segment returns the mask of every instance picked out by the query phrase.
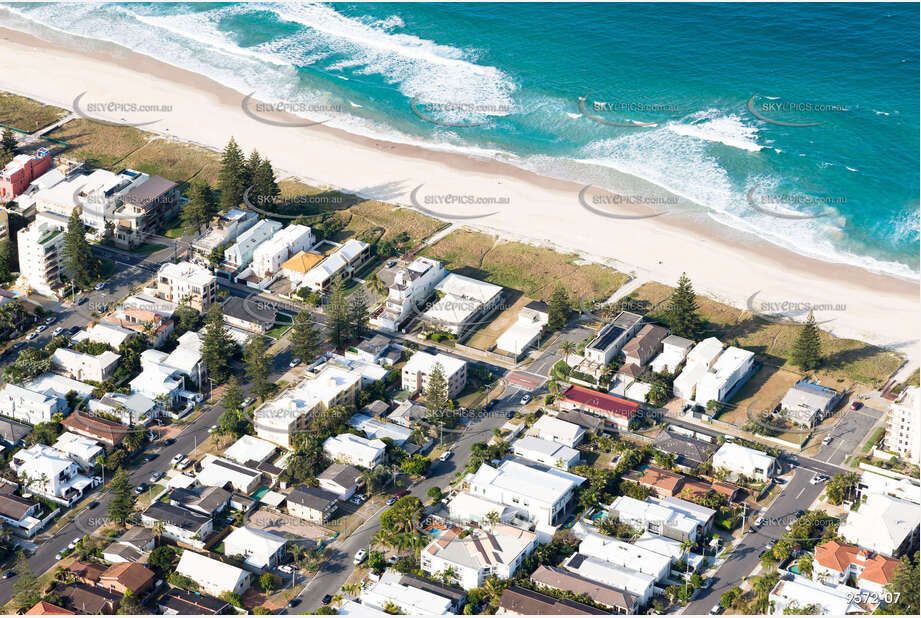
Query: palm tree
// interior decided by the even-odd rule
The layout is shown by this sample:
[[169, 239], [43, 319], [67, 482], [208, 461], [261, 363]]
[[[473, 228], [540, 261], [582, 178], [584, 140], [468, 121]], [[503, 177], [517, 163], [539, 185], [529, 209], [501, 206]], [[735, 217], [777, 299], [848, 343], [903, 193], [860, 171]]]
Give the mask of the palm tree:
[[564, 361], [567, 360], [569, 355], [574, 353], [577, 351], [577, 347], [575, 343], [567, 340], [562, 342], [559, 346], [559, 350], [561, 354]]
[[157, 520], [152, 529], [158, 539], [163, 535], [165, 528], [165, 523], [161, 520]]
[[332, 596], [330, 603], [335, 605], [337, 608], [340, 607], [345, 599], [344, 598], [341, 594], [336, 594]]
[[456, 579], [457, 573], [454, 567], [449, 566], [439, 573], [439, 578], [443, 584], [449, 584]]
[[356, 596], [361, 592], [362, 588], [361, 583], [357, 582], [349, 583], [341, 585], [341, 592], [354, 596]]
[[496, 510], [491, 510], [486, 514], [484, 518], [484, 522], [490, 527], [490, 529], [494, 528], [497, 524], [501, 522], [501, 518]]

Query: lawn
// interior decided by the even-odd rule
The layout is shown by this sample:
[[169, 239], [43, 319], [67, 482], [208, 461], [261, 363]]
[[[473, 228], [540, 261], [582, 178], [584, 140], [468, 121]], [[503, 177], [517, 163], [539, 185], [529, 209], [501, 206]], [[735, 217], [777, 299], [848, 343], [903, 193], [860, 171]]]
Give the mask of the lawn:
[[424, 255], [444, 261], [446, 268], [464, 275], [521, 291], [528, 297], [546, 301], [557, 286], [563, 285], [575, 303], [580, 299], [595, 300], [607, 298], [629, 279], [628, 275], [599, 264], [581, 264], [578, 257], [520, 243], [502, 241], [490, 235], [461, 229], [454, 231], [423, 251]]
[[[757, 317], [747, 310], [735, 308], [698, 295], [697, 299], [701, 315], [705, 321], [705, 336], [715, 336], [725, 343], [736, 345], [755, 352], [764, 363], [792, 371], [797, 371], [790, 361], [791, 348], [800, 330], [798, 325], [776, 324]], [[852, 339], [837, 338], [822, 331], [821, 336], [824, 365], [813, 374], [823, 383], [839, 390], [848, 388], [855, 382], [879, 387], [901, 364], [901, 358], [893, 352]], [[629, 295], [628, 309], [645, 314], [656, 321], [663, 318], [661, 306], [671, 295], [674, 288], [650, 281]]]
[[717, 419], [733, 424], [741, 428], [749, 419], [749, 411], [752, 418], [758, 418], [759, 413], [772, 411], [792, 385], [796, 383], [801, 376], [797, 373], [780, 369], [769, 365], [762, 365], [758, 371], [742, 386], [733, 398], [733, 406], [726, 409]]
[[160, 137], [151, 138], [142, 148], [133, 152], [117, 165], [121, 168], [131, 168], [151, 175], [159, 175], [175, 182], [188, 182], [192, 180], [203, 180], [213, 187], [217, 185], [220, 165], [220, 153], [195, 145]]
[[0, 123], [30, 133], [55, 122], [67, 114], [67, 110], [49, 105], [45, 105], [28, 98], [8, 93], [0, 92]]
[[69, 122], [51, 132], [48, 137], [67, 142], [70, 147], [54, 146], [56, 152], [65, 154], [70, 157], [84, 159], [89, 166], [113, 169], [117, 166], [121, 169], [118, 163], [146, 144], [153, 135], [131, 127], [105, 125], [80, 118]]

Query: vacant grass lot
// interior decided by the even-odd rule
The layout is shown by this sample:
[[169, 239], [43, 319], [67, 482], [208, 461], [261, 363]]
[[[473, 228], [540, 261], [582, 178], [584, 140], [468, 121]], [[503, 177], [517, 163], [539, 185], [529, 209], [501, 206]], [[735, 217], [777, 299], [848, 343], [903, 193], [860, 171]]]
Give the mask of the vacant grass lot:
[[71, 157], [85, 160], [89, 166], [113, 169], [126, 157], [146, 144], [153, 136], [149, 133], [144, 132], [132, 127], [122, 127], [99, 124], [79, 117], [50, 132], [49, 137], [66, 142], [71, 146], [55, 146], [56, 153], [64, 154]]
[[424, 255], [444, 261], [446, 268], [464, 275], [521, 291], [528, 297], [546, 301], [557, 286], [564, 286], [573, 302], [579, 299], [596, 300], [607, 298], [630, 278], [626, 275], [599, 264], [579, 264], [576, 256], [563, 254], [547, 249], [514, 242], [501, 241], [491, 235], [465, 230], [456, 230], [423, 251]]
[[213, 187], [217, 185], [220, 162], [219, 153], [194, 145], [159, 137], [155, 137], [118, 163], [117, 167], [134, 169], [152, 175], [156, 174], [176, 182], [188, 182], [192, 180], [203, 180]]
[[[698, 295], [697, 300], [701, 314], [706, 322], [704, 335], [717, 337], [725, 343], [736, 345], [756, 352], [764, 363], [795, 372], [799, 371], [789, 362], [792, 345], [800, 330], [800, 326], [773, 323], [756, 316], [747, 310], [735, 308]], [[880, 387], [902, 362], [895, 353], [857, 340], [838, 338], [822, 331], [822, 350], [824, 365], [814, 373], [823, 383], [839, 390], [850, 387], [855, 382]], [[662, 317], [662, 306], [672, 293], [672, 287], [650, 281], [631, 293], [629, 307], [654, 319]]]
[[46, 105], [25, 97], [4, 92], [0, 92], [0, 123], [24, 131], [31, 133], [57, 121], [68, 113], [66, 110], [54, 106]]

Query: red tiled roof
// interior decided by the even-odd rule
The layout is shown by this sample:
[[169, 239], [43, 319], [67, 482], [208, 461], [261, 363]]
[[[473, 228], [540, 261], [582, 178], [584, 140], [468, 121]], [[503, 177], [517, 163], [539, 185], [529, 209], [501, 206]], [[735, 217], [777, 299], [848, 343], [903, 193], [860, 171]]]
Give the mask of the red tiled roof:
[[562, 395], [563, 400], [569, 401], [584, 407], [595, 409], [608, 414], [612, 414], [630, 419], [642, 408], [639, 403], [613, 396], [576, 385], [572, 385]]
[[79, 412], [74, 412], [63, 419], [62, 425], [75, 433], [98, 439], [113, 445], [121, 444], [130, 429], [119, 423]]
[[645, 471], [640, 481], [641, 484], [654, 487], [665, 490], [670, 495], [674, 496], [682, 484], [683, 480], [683, 476], [667, 470], [653, 466], [649, 466]]
[[851, 564], [863, 567], [863, 571], [857, 579], [884, 585], [889, 582], [900, 565], [899, 561], [870, 552], [857, 546], [839, 543], [835, 541], [830, 541], [816, 547], [815, 559], [818, 564], [826, 568], [841, 572], [846, 571]]
[[27, 615], [75, 615], [74, 612], [45, 601], [40, 601], [26, 612]]

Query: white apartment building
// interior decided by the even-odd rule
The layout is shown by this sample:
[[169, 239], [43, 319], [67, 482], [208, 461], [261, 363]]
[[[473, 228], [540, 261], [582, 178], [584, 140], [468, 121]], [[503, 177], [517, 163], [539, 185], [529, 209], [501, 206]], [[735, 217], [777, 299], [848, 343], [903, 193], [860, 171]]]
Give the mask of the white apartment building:
[[247, 571], [234, 566], [188, 550], [184, 550], [175, 571], [197, 582], [202, 591], [215, 597], [219, 597], [226, 592], [241, 594], [249, 588], [251, 576]]
[[652, 598], [656, 581], [655, 577], [631, 568], [624, 567], [592, 556], [587, 556], [577, 552], [568, 558], [563, 565], [564, 569], [590, 580], [615, 588], [626, 591], [638, 597], [640, 605], [646, 605]]
[[469, 493], [496, 503], [516, 508], [527, 520], [534, 522], [545, 529], [560, 524], [574, 491], [585, 479], [579, 476], [557, 469], [539, 470], [511, 460], [503, 462], [498, 468], [483, 463], [469, 481]]
[[97, 356], [79, 352], [66, 348], [57, 348], [52, 355], [52, 366], [71, 378], [81, 381], [87, 381], [104, 382], [110, 378], [114, 372], [121, 356], [108, 350]]
[[370, 256], [370, 244], [353, 239], [349, 239], [333, 253], [312, 268], [300, 279], [299, 283], [306, 286], [313, 291], [320, 292], [327, 290], [336, 279], [347, 279], [367, 261]]
[[710, 401], [725, 402], [731, 390], [742, 380], [747, 376], [754, 363], [754, 352], [730, 346], [719, 357], [712, 367], [702, 376], [697, 385], [695, 395], [695, 401], [704, 406]]
[[582, 439], [585, 433], [585, 429], [573, 423], [559, 419], [548, 414], [543, 414], [531, 427], [528, 431], [528, 433], [544, 440], [549, 440], [562, 444], [571, 448], [575, 448]]
[[638, 529], [679, 541], [695, 540], [707, 530], [713, 519], [716, 511], [676, 498], [647, 498], [644, 502], [628, 496], [618, 496], [608, 510], [608, 516]]
[[201, 460], [201, 470], [196, 477], [198, 482], [203, 486], [224, 487], [228, 482], [238, 492], [244, 495], [250, 495], [262, 484], [262, 472], [241, 465], [229, 460], [209, 453]]
[[157, 286], [155, 291], [156, 297], [178, 304], [185, 302], [203, 314], [217, 298], [217, 281], [215, 276], [205, 267], [187, 261], [176, 263], [167, 263], [162, 265], [157, 274]]
[[105, 452], [104, 448], [95, 441], [87, 437], [67, 431], [60, 436], [52, 447], [65, 454], [80, 466], [85, 471], [92, 471], [97, 465], [96, 461], [98, 457], [103, 456]]
[[75, 201], [81, 208], [81, 219], [85, 225], [97, 232], [103, 232], [107, 222], [113, 221], [113, 215], [121, 204], [121, 197], [134, 187], [140, 186], [149, 179], [148, 175], [132, 170], [126, 170], [118, 174], [101, 169], [96, 169], [83, 179], [83, 185], [74, 192]]
[[272, 219], [261, 219], [254, 225], [239, 235], [235, 243], [226, 249], [224, 253], [224, 262], [235, 271], [249, 265], [252, 260], [255, 249], [264, 242], [268, 240], [282, 229], [282, 223]]
[[32, 223], [18, 232], [17, 239], [21, 281], [40, 294], [52, 296], [61, 283], [62, 261], [62, 253], [64, 242], [64, 232], [68, 222], [66, 217], [52, 213], [38, 213]]
[[22, 449], [15, 454], [9, 464], [10, 468], [15, 472], [23, 484], [32, 491], [51, 500], [69, 505], [81, 497], [86, 489], [93, 485], [92, 479], [82, 475], [76, 462], [57, 449], [41, 444], [36, 444], [26, 449]]
[[71, 339], [72, 342], [80, 342], [85, 340], [96, 343], [102, 343], [107, 345], [114, 350], [118, 350], [123, 342], [139, 333], [109, 322], [96, 322], [75, 334]]
[[386, 455], [386, 443], [378, 439], [369, 439], [347, 433], [328, 438], [323, 444], [323, 452], [333, 461], [349, 464], [365, 468], [372, 468], [383, 462]]
[[362, 606], [378, 610], [389, 609], [390, 604], [400, 608], [402, 613], [408, 615], [453, 615], [451, 599], [425, 590], [399, 583], [403, 574], [389, 568], [379, 580], [361, 590], [360, 595]]
[[397, 331], [402, 323], [414, 316], [421, 306], [433, 293], [436, 285], [446, 276], [447, 272], [440, 261], [423, 257], [418, 257], [411, 263], [398, 269], [395, 274], [393, 283], [389, 288], [383, 311], [371, 320], [372, 324], [385, 330]]
[[258, 437], [286, 448], [291, 448], [292, 444], [291, 440], [296, 434], [306, 431], [313, 414], [320, 413], [336, 405], [353, 406], [361, 384], [361, 375], [338, 367], [326, 365], [315, 378], [305, 378], [297, 386], [286, 391], [274, 400], [263, 403], [254, 413], [255, 432]]
[[714, 337], [710, 337], [701, 341], [687, 353], [685, 366], [683, 370], [675, 379], [673, 383], [673, 391], [676, 396], [689, 401], [695, 400], [695, 393], [699, 381], [710, 369], [722, 353], [724, 344]]
[[659, 373], [666, 371], [673, 374], [685, 359], [694, 346], [694, 341], [674, 335], [670, 335], [662, 341], [662, 350], [652, 361], [651, 366], [654, 372]]
[[201, 254], [207, 257], [218, 247], [234, 241], [241, 234], [255, 226], [259, 220], [259, 216], [256, 212], [234, 208], [219, 217], [216, 223], [202, 236], [193, 243], [193, 248]]
[[94, 413], [102, 413], [117, 418], [120, 423], [127, 426], [134, 425], [147, 425], [159, 416], [161, 406], [154, 400], [140, 393], [136, 393], [129, 395], [118, 393], [107, 393], [100, 399], [91, 399], [88, 406], [90, 411]]
[[579, 546], [579, 553], [600, 559], [606, 562], [653, 576], [657, 581], [661, 581], [668, 576], [672, 561], [671, 557], [633, 544], [622, 541], [616, 538], [595, 533], [588, 533], [582, 540]]
[[461, 538], [452, 530], [445, 531], [422, 551], [420, 563], [422, 571], [434, 577], [449, 570], [453, 570], [454, 574], [453, 580], [466, 590], [481, 586], [489, 576], [494, 575], [501, 579], [507, 579], [513, 576], [524, 560], [539, 545], [536, 533], [499, 523], [488, 529], [473, 530], [468, 536]]
[[885, 450], [892, 452], [917, 464], [921, 461], [921, 390], [917, 387], [909, 387], [896, 400], [890, 404], [887, 419], [886, 433], [884, 443]]
[[426, 391], [430, 374], [436, 365], [440, 365], [448, 386], [448, 396], [453, 399], [462, 391], [466, 384], [467, 378], [467, 366], [466, 361], [441, 353], [434, 355], [421, 351], [416, 351], [404, 366], [402, 372], [402, 388], [413, 392]]
[[534, 300], [519, 311], [517, 319], [505, 332], [496, 339], [496, 348], [511, 353], [517, 357], [522, 354], [533, 344], [537, 341], [549, 319], [548, 308], [546, 304]]
[[726, 441], [713, 456], [712, 463], [714, 470], [724, 468], [732, 472], [763, 481], [767, 481], [777, 473], [779, 469], [775, 458], [761, 451]]
[[546, 440], [532, 436], [525, 436], [513, 442], [513, 451], [516, 456], [545, 465], [567, 470], [578, 463], [580, 459], [579, 451], [554, 441]]
[[255, 528], [244, 526], [233, 530], [224, 540], [224, 555], [229, 556], [244, 556], [244, 564], [254, 570], [259, 571], [273, 568], [278, 565], [287, 543], [285, 539], [277, 535]]
[[50, 422], [55, 414], [66, 414], [68, 407], [66, 400], [53, 392], [32, 390], [9, 382], [0, 391], [0, 414], [34, 425], [43, 422]]
[[810, 606], [818, 606], [818, 614], [839, 616], [868, 613], [860, 606], [860, 590], [844, 585], [824, 584], [799, 575], [791, 574], [780, 579], [767, 597], [775, 615], [802, 614], [804, 609]]
[[292, 256], [300, 251], [305, 251], [311, 248], [316, 241], [310, 227], [297, 224], [292, 224], [278, 232], [269, 240], [265, 241], [254, 250], [252, 260], [252, 269], [257, 277], [264, 278], [277, 273], [282, 263]]
[[424, 312], [423, 319], [434, 328], [459, 336], [475, 324], [477, 320], [487, 315], [500, 303], [502, 296], [502, 287], [451, 272], [435, 286], [435, 290], [442, 294], [441, 298]]

